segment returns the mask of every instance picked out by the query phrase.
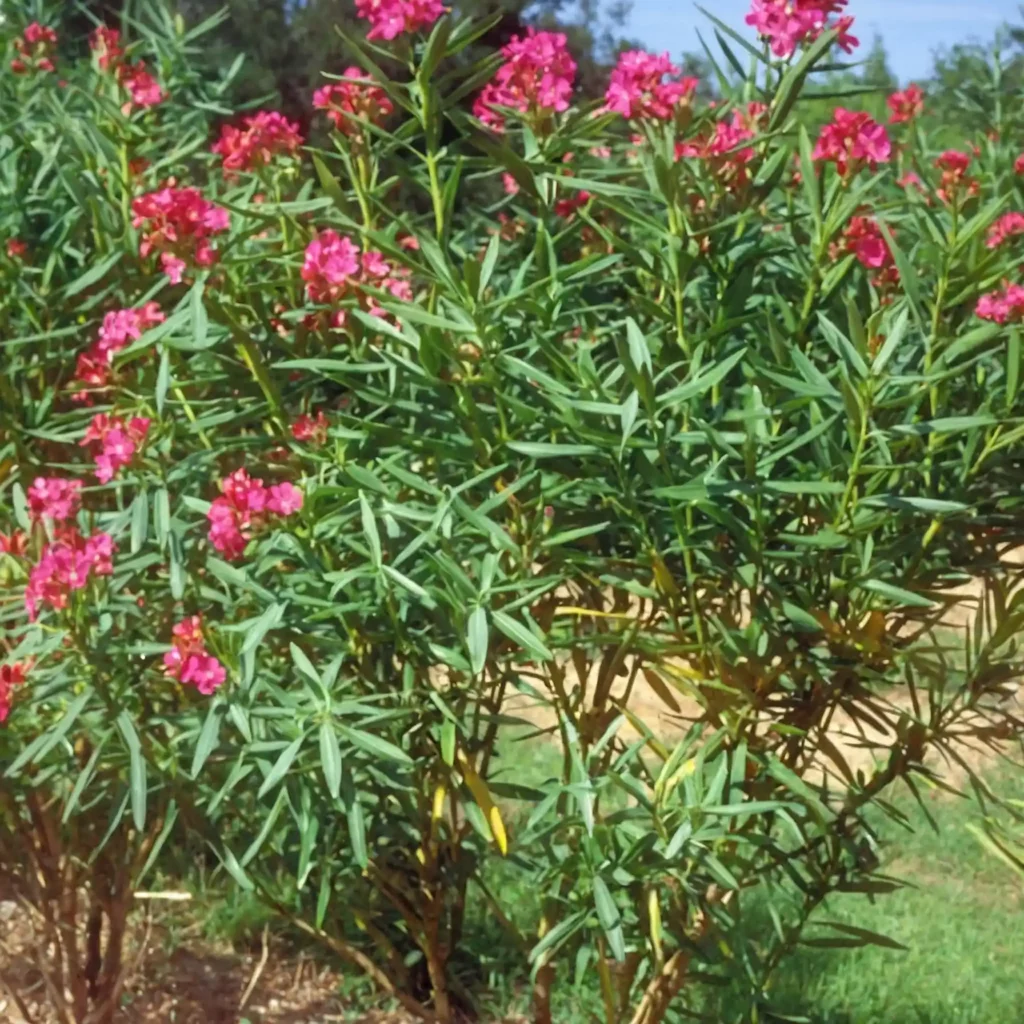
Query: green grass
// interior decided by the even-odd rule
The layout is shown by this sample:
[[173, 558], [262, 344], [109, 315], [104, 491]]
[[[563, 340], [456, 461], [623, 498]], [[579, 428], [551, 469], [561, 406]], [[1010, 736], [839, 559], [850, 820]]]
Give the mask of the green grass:
[[[914, 816], [916, 830], [912, 835], [888, 821], [881, 828], [884, 870], [915, 886], [871, 902], [852, 894], [832, 898], [821, 916], [888, 935], [909, 948], [907, 952], [875, 947], [846, 951], [803, 949], [782, 967], [774, 985], [775, 1009], [783, 1015], [802, 1016], [815, 1024], [1014, 1024], [1024, 1021], [1024, 930], [1021, 916], [1023, 888], [1020, 879], [985, 851], [966, 828], [979, 814], [970, 802], [943, 796], [929, 806], [940, 830], [937, 836], [917, 812]], [[911, 814], [909, 803], [900, 800], [904, 810]]]
[[[975, 802], [925, 790], [924, 799], [939, 831], [935, 832], [907, 792], [889, 794], [911, 821], [914, 832], [878, 815], [882, 871], [910, 883], [908, 888], [873, 900], [853, 894], [833, 896], [816, 916], [884, 934], [909, 948], [905, 951], [873, 946], [848, 950], [802, 948], [781, 966], [771, 989], [773, 1016], [762, 1016], [762, 1021], [801, 1020], [817, 1024], [1024, 1024], [1024, 882], [983, 848], [967, 828], [981, 816]], [[521, 960], [496, 924], [486, 930], [487, 982], [492, 991], [488, 1007], [526, 1011], [526, 993]], [[511, 865], [503, 865], [491, 879], [491, 886], [513, 910], [515, 923], [526, 932], [536, 920], [537, 894]], [[515, 765], [515, 780], [534, 784], [558, 770], [555, 750], [536, 740], [503, 746], [504, 762]], [[574, 992], [569, 977], [563, 976], [560, 986], [562, 1002], [554, 1014], [561, 1024], [582, 1024], [601, 1019], [599, 996], [587, 985]], [[727, 990], [709, 1011], [714, 1022], [741, 1019], [744, 999]], [[1020, 795], [1012, 776], [1000, 774], [988, 781], [1008, 795]]]

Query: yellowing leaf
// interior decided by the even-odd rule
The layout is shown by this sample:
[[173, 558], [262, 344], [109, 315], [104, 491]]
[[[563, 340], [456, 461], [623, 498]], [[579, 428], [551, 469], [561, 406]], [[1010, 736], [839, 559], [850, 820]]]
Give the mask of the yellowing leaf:
[[496, 844], [503, 856], [507, 854], [508, 845], [506, 833], [499, 809], [495, 804], [484, 781], [477, 774], [461, 750], [458, 756], [463, 777], [477, 804], [483, 812], [489, 825]]

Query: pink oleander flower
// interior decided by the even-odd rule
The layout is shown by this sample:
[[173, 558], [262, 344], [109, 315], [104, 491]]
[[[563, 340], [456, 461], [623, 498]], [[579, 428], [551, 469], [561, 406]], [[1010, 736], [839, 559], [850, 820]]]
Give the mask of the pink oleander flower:
[[898, 186], [905, 189], [912, 187], [923, 194], [924, 190], [923, 184], [919, 176], [914, 171], [909, 171], [895, 181]]
[[924, 109], [924, 91], [915, 84], [911, 84], [906, 90], [895, 92], [887, 98], [887, 104], [891, 111], [889, 123], [893, 124], [909, 122], [920, 116]]
[[95, 476], [103, 483], [109, 482], [123, 466], [127, 466], [144, 443], [151, 421], [147, 418], [133, 417], [126, 423], [123, 419], [105, 414], [98, 414], [92, 420], [80, 445], [94, 447]]
[[[681, 70], [671, 62], [667, 53], [660, 55], [635, 50], [621, 53], [611, 74], [606, 96], [606, 110], [619, 113], [629, 119], [652, 120], [668, 120], [678, 118], [682, 115], [687, 119], [690, 112], [690, 104], [699, 82], [693, 77], [680, 78]], [[664, 81], [665, 76], [672, 76], [670, 81]]]
[[319, 410], [315, 419], [308, 414], [301, 414], [291, 426], [291, 434], [296, 441], [309, 442], [315, 445], [323, 445], [327, 441], [329, 422], [323, 410]]
[[31, 666], [29, 662], [16, 662], [0, 665], [0, 724], [4, 723], [9, 716], [13, 701], [13, 693], [14, 687], [24, 684], [27, 673]]
[[986, 246], [991, 249], [997, 248], [1008, 239], [1024, 234], [1024, 214], [1014, 211], [1005, 214], [990, 226], [986, 241]]
[[1024, 175], [1024, 153], [1021, 153], [1016, 159], [1014, 163], [1014, 172], [1018, 175]]
[[822, 129], [813, 154], [815, 160], [834, 161], [841, 176], [854, 173], [865, 165], [873, 171], [878, 164], [888, 162], [891, 155], [891, 143], [884, 127], [873, 120], [867, 113], [850, 111], [843, 108], [835, 108], [833, 121]]
[[28, 489], [27, 497], [30, 514], [34, 520], [49, 519], [55, 522], [61, 522], [72, 519], [77, 515], [81, 502], [81, 491], [83, 484], [81, 480], [55, 477], [49, 478], [37, 477]]
[[143, 259], [156, 250], [163, 269], [173, 284], [180, 283], [187, 265], [210, 266], [216, 261], [217, 254], [210, 242], [211, 236], [227, 230], [230, 222], [228, 211], [206, 200], [197, 188], [177, 188], [170, 183], [162, 189], [136, 198], [132, 205], [134, 227], [143, 229], [139, 252]]
[[117, 67], [121, 62], [124, 56], [124, 51], [120, 44], [120, 33], [119, 29], [99, 25], [91, 34], [89, 40], [90, 49], [97, 55], [97, 60], [100, 70], [106, 71]]
[[267, 488], [259, 478], [250, 478], [245, 469], [239, 469], [221, 481], [222, 494], [214, 500], [207, 514], [210, 525], [208, 537], [212, 545], [229, 561], [241, 558], [254, 533], [267, 525], [269, 515], [287, 517], [300, 510], [303, 502], [302, 492], [291, 483], [277, 484]]
[[91, 578], [112, 574], [112, 557], [117, 548], [109, 534], [97, 533], [85, 538], [75, 529], [62, 530], [54, 541], [45, 546], [38, 562], [31, 570], [24, 597], [25, 606], [30, 621], [35, 621], [41, 605], [47, 605], [56, 610], [66, 608], [72, 592], [85, 588]]
[[484, 124], [499, 132], [504, 130], [505, 117], [496, 107], [507, 107], [521, 112], [525, 118], [538, 125], [555, 114], [567, 110], [570, 102], [577, 66], [569, 52], [565, 34], [534, 30], [531, 26], [524, 37], [515, 36], [501, 51], [506, 61], [497, 71], [492, 81], [486, 85], [474, 103], [473, 114]]
[[371, 28], [367, 35], [368, 40], [382, 39], [389, 41], [404, 33], [411, 33], [430, 26], [446, 11], [440, 0], [356, 0], [356, 11], [358, 16], [371, 22]]
[[361, 137], [364, 131], [361, 122], [379, 125], [393, 112], [393, 104], [384, 89], [379, 86], [358, 66], [348, 66], [343, 73], [345, 78], [353, 80], [332, 83], [317, 89], [313, 97], [313, 106], [317, 109], [324, 110], [328, 118], [339, 132], [352, 137]]
[[140, 307], [108, 312], [105, 316], [96, 341], [87, 351], [79, 354], [75, 376], [76, 381], [88, 385], [88, 389], [79, 390], [73, 397], [78, 401], [88, 401], [90, 391], [109, 387], [112, 377], [112, 365], [115, 354], [131, 342], [139, 339], [142, 333], [167, 319], [156, 302], [149, 302]]
[[163, 657], [166, 674], [185, 684], [192, 685], [204, 696], [212, 695], [226, 680], [226, 671], [223, 665], [207, 651], [200, 616], [196, 615], [187, 618], [174, 626], [172, 630], [172, 648]]
[[[392, 267], [379, 251], [369, 250], [361, 252], [348, 236], [340, 236], [332, 229], [326, 229], [318, 234], [307, 247], [301, 275], [306, 284], [307, 294], [312, 301], [335, 305], [344, 298], [355, 298], [360, 307], [377, 316], [388, 315], [368, 289], [386, 292], [403, 301], [411, 301], [413, 297], [410, 283], [405, 269]], [[335, 326], [343, 326], [346, 318], [342, 315], [335, 321]]]
[[227, 125], [222, 126], [221, 137], [212, 147], [212, 151], [222, 157], [223, 170], [233, 173], [244, 170], [255, 170], [270, 163], [276, 155], [293, 155], [304, 142], [297, 124], [290, 121], [278, 112], [261, 111], [243, 119], [243, 128]]
[[572, 217], [576, 211], [585, 205], [592, 198], [591, 193], [585, 190], [579, 190], [570, 196], [556, 200], [553, 207], [553, 211], [556, 216], [567, 219]]
[[38, 22], [31, 22], [20, 37], [15, 38], [13, 45], [17, 55], [10, 63], [11, 70], [17, 74], [26, 74], [32, 71], [53, 72], [55, 68], [53, 57], [57, 41], [57, 36], [55, 30]]
[[1014, 284], [1007, 283], [1002, 291], [998, 290], [984, 295], [980, 298], [976, 307], [976, 314], [979, 318], [992, 321], [999, 324], [1020, 323], [1024, 320], [1024, 287]]
[[10, 238], [6, 244], [6, 253], [8, 257], [13, 260], [22, 260], [26, 253], [29, 246], [23, 241], [16, 238]]
[[126, 115], [130, 112], [133, 105], [142, 108], [148, 108], [158, 105], [167, 99], [168, 95], [155, 78], [146, 70], [144, 62], [140, 61], [134, 64], [124, 63], [117, 66], [117, 79], [129, 94], [130, 100], [122, 106], [122, 110]]
[[715, 177], [727, 191], [739, 191], [749, 183], [750, 177], [748, 166], [755, 156], [754, 149], [743, 144], [754, 138], [760, 120], [766, 112], [764, 105], [756, 102], [748, 105], [746, 109], [735, 109], [730, 120], [716, 122], [714, 130], [685, 143], [677, 143], [675, 151], [676, 158], [694, 158], [704, 161]]
[[350, 286], [350, 281], [358, 275], [360, 270], [359, 249], [347, 236], [340, 236], [332, 229], [326, 229], [318, 234], [307, 246], [301, 275], [306, 284], [306, 290], [310, 299], [315, 302], [333, 303], [343, 296]]
[[892, 252], [875, 219], [860, 214], [852, 217], [844, 231], [841, 242], [832, 246], [832, 257], [836, 258], [843, 253], [852, 253], [860, 264], [866, 268], [877, 272], [872, 279], [872, 283], [881, 290], [893, 287], [899, 283], [899, 274]]
[[934, 166], [942, 172], [939, 188], [935, 191], [940, 200], [946, 203], [952, 203], [967, 199], [978, 194], [980, 187], [978, 180], [967, 173], [972, 160], [972, 154], [955, 150], [945, 150], [934, 162]]
[[752, 0], [751, 9], [745, 19], [746, 23], [755, 28], [758, 34], [769, 41], [773, 54], [782, 59], [792, 55], [798, 47], [814, 41], [823, 33], [834, 28], [839, 30], [838, 45], [848, 53], [859, 45], [859, 39], [849, 34], [854, 18], [846, 16], [831, 20], [833, 15], [841, 14], [848, 0]]
[[0, 533], [0, 554], [5, 554], [17, 558], [24, 557], [28, 549], [28, 536], [23, 530], [14, 530], [11, 534], [7, 535]]

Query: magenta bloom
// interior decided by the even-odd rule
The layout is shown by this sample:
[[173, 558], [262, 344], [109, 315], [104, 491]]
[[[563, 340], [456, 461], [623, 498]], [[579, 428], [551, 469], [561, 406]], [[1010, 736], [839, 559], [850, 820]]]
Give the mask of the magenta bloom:
[[1002, 291], [995, 291], [981, 297], [976, 307], [976, 314], [979, 318], [992, 321], [999, 324], [1020, 323], [1024, 320], [1024, 287], [1014, 284], [1007, 284]]
[[791, 56], [799, 46], [814, 41], [824, 32], [835, 28], [839, 30], [838, 44], [848, 53], [859, 44], [859, 40], [848, 33], [853, 21], [852, 17], [841, 17], [833, 21], [832, 16], [841, 13], [849, 0], [752, 0], [751, 9], [745, 19], [746, 23], [754, 27], [761, 36], [769, 41], [773, 54], [781, 59]]
[[58, 539], [44, 547], [39, 562], [31, 569], [24, 597], [25, 607], [31, 622], [36, 620], [40, 605], [47, 605], [58, 610], [66, 607], [72, 592], [86, 587], [90, 578], [112, 574], [112, 557], [117, 547], [108, 533], [98, 533], [86, 538], [73, 528], [62, 531]]
[[233, 173], [244, 170], [255, 170], [270, 163], [275, 155], [293, 155], [304, 141], [297, 124], [290, 121], [278, 112], [261, 111], [243, 119], [243, 128], [226, 125], [222, 126], [221, 137], [212, 147], [212, 152], [221, 155], [224, 171]]
[[359, 16], [371, 22], [371, 28], [367, 35], [368, 40], [382, 39], [389, 41], [404, 33], [411, 33], [430, 26], [443, 14], [445, 9], [440, 0], [356, 0], [356, 11]]
[[394, 107], [386, 92], [357, 66], [350, 66], [343, 71], [345, 78], [356, 80], [331, 83], [316, 90], [313, 97], [313, 106], [317, 109], [324, 110], [337, 130], [349, 136], [359, 136], [362, 131], [359, 121], [380, 125], [393, 111]]
[[172, 628], [172, 648], [163, 656], [166, 673], [182, 683], [195, 686], [201, 695], [210, 696], [226, 680], [226, 671], [223, 665], [206, 650], [201, 617], [196, 614], [180, 622]]
[[496, 131], [504, 131], [505, 116], [495, 108], [501, 106], [519, 111], [532, 121], [543, 121], [555, 113], [566, 111], [570, 103], [577, 66], [567, 48], [567, 40], [565, 34], [534, 30], [531, 26], [525, 36], [513, 38], [501, 51], [506, 61], [476, 99], [473, 109], [474, 116]]
[[7, 720], [12, 704], [12, 698], [13, 688], [24, 683], [32, 663], [26, 661], [0, 665], [0, 725]]
[[89, 40], [90, 49], [97, 54], [99, 68], [105, 71], [118, 66], [124, 56], [124, 51], [120, 44], [120, 33], [119, 29], [99, 25], [91, 34]]
[[98, 414], [92, 420], [80, 444], [84, 446], [93, 446], [97, 478], [103, 483], [109, 482], [123, 466], [128, 465], [144, 443], [151, 422], [148, 418], [132, 417], [127, 423], [122, 419], [105, 414]]
[[[113, 359], [116, 353], [141, 337], [142, 333], [167, 319], [156, 302], [149, 302], [140, 307], [113, 311], [106, 314], [99, 332], [97, 341], [78, 357], [75, 376], [76, 381], [89, 385], [89, 389], [102, 389], [110, 385]], [[88, 390], [81, 390], [73, 397], [82, 402], [88, 398]]]
[[162, 268], [173, 283], [179, 283], [189, 262], [199, 266], [209, 266], [215, 262], [217, 254], [210, 242], [211, 236], [227, 230], [229, 226], [229, 215], [226, 210], [206, 200], [197, 188], [177, 188], [169, 185], [157, 191], [136, 198], [132, 205], [134, 226], [143, 230], [139, 253], [144, 258], [154, 251], [158, 252]]
[[915, 84], [911, 84], [906, 90], [895, 92], [887, 98], [887, 103], [892, 113], [888, 121], [892, 124], [909, 122], [920, 116], [924, 109], [924, 91]]
[[[680, 69], [670, 61], [668, 54], [656, 55], [637, 50], [622, 52], [611, 74], [606, 96], [606, 110], [619, 113], [629, 119], [652, 120], [668, 120], [675, 117], [680, 108], [687, 108], [699, 83], [697, 79], [691, 77], [679, 78]], [[664, 81], [665, 76], [672, 76], [672, 81]]]
[[813, 154], [814, 159], [835, 162], [839, 173], [844, 176], [866, 166], [873, 170], [881, 163], [888, 162], [891, 154], [891, 144], [884, 126], [877, 123], [867, 113], [850, 111], [843, 108], [835, 108], [833, 121], [822, 129]]
[[250, 478], [245, 469], [239, 469], [221, 481], [222, 494], [213, 501], [207, 515], [210, 526], [208, 535], [211, 543], [228, 561], [241, 558], [249, 541], [256, 531], [266, 527], [270, 516], [288, 517], [302, 508], [302, 493], [290, 483], [283, 483], [267, 488], [259, 478]]
[[29, 510], [32, 517], [37, 520], [46, 518], [58, 523], [74, 518], [80, 508], [82, 481], [77, 479], [51, 478], [37, 477], [27, 491]]
[[119, 65], [117, 69], [118, 80], [130, 96], [130, 101], [125, 104], [122, 109], [125, 114], [129, 113], [133, 105], [142, 108], [148, 108], [158, 105], [169, 97], [158, 82], [146, 69], [144, 62], [140, 61], [134, 64], [124, 63]]
[[[392, 266], [379, 251], [373, 250], [362, 252], [348, 236], [339, 236], [332, 228], [320, 232], [307, 247], [301, 275], [306, 284], [307, 295], [314, 302], [336, 304], [348, 297], [356, 299], [362, 307], [377, 316], [387, 316], [386, 312], [373, 295], [371, 290], [389, 293], [402, 301], [412, 301], [412, 288], [405, 271]], [[337, 318], [336, 326], [344, 326], [344, 315]]]
[[15, 38], [13, 45], [18, 56], [10, 62], [11, 71], [17, 74], [26, 74], [32, 71], [53, 72], [55, 68], [53, 58], [57, 41], [57, 35], [54, 29], [33, 21], [25, 29], [23, 35]]
[[319, 410], [315, 418], [307, 414], [301, 414], [291, 426], [291, 432], [294, 439], [298, 441], [309, 442], [315, 445], [321, 445], [327, 442], [329, 423], [323, 410]]
[[334, 302], [344, 294], [351, 280], [360, 272], [359, 249], [347, 236], [340, 236], [332, 229], [326, 229], [318, 234], [307, 247], [301, 275], [306, 284], [307, 295], [314, 302]]
[[997, 248], [1008, 239], [1024, 234], [1024, 214], [1015, 211], [1003, 214], [989, 229], [986, 241], [986, 246], [991, 249]]

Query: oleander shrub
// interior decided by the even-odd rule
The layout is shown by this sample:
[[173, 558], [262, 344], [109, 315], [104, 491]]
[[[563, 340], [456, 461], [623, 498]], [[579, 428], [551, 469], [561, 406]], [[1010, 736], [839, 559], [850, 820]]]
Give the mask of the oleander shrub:
[[[0, 865], [37, 931], [50, 997], [63, 1022], [109, 1022], [120, 999], [131, 896], [154, 865], [200, 847], [239, 886], [424, 1019], [448, 1023], [477, 1011], [487, 943], [500, 933], [529, 983], [532, 1020], [551, 1021], [553, 1000], [592, 984], [607, 1020], [649, 1024], [700, 1011], [727, 980], [748, 993], [747, 1020], [770, 1007], [772, 973], [800, 943], [841, 946], [892, 940], [812, 914], [836, 891], [883, 895], [898, 883], [879, 873], [870, 821], [894, 788], [942, 785], [942, 760], [965, 764], [978, 796], [988, 796], [964, 751], [1020, 741], [1011, 697], [1024, 612], [1019, 565], [1005, 556], [1021, 544], [1020, 235], [1019, 97], [1001, 96], [998, 133], [980, 121], [960, 150], [936, 150], [921, 118], [929, 99], [912, 88], [889, 98], [886, 124], [850, 104], [810, 131], [801, 111], [822, 101], [837, 51], [855, 46], [841, 3], [755, 1], [749, 21], [763, 40], [716, 22], [723, 56], [713, 105], [665, 57], [621, 54], [602, 103], [574, 103], [574, 61], [559, 33], [533, 32], [475, 64], [459, 58], [488, 25], [452, 17], [434, 0], [357, 3], [371, 28], [312, 98], [328, 144], [314, 147], [279, 113], [225, 109], [230, 70], [202, 67], [201, 35], [155, 1], [121, 25], [66, 39], [54, 11], [5, 22], [9, 60], [0, 74], [0, 271], [0, 582]], [[525, 929], [521, 892], [537, 898]]]

